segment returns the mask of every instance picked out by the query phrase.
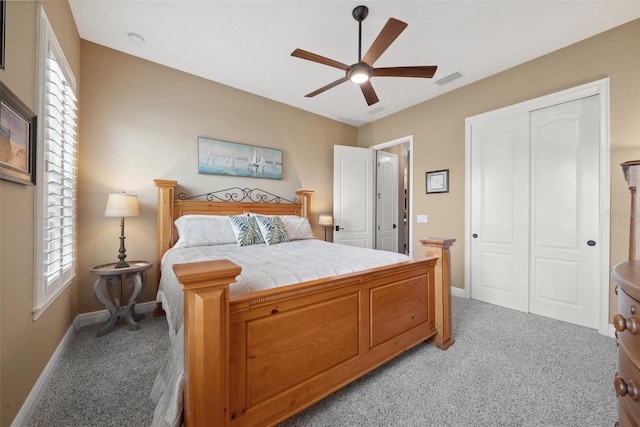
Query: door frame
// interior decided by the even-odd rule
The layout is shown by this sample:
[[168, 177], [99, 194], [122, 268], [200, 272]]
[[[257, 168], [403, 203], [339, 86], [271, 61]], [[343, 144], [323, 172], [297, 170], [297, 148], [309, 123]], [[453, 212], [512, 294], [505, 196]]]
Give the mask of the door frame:
[[368, 147], [374, 150], [379, 150], [397, 145], [406, 144], [408, 143], [409, 149], [409, 179], [409, 190], [408, 194], [409, 200], [408, 223], [409, 229], [408, 256], [413, 258], [413, 228], [414, 230], [413, 221], [413, 192], [414, 184], [413, 180], [414, 176], [413, 159], [413, 134]]
[[598, 294], [598, 303], [599, 311], [597, 315], [598, 332], [604, 335], [609, 335], [610, 251], [610, 216], [606, 214], [610, 209], [610, 81], [608, 77], [585, 84], [516, 104], [470, 117], [465, 119], [465, 261], [465, 279], [464, 298], [470, 298], [471, 290], [471, 270], [470, 265], [471, 253], [471, 130], [473, 125], [511, 115], [539, 109], [595, 95], [600, 95], [600, 150], [599, 169], [600, 187], [599, 191], [600, 217], [600, 223], [599, 227], [601, 256], [599, 270], [599, 276], [600, 290]]

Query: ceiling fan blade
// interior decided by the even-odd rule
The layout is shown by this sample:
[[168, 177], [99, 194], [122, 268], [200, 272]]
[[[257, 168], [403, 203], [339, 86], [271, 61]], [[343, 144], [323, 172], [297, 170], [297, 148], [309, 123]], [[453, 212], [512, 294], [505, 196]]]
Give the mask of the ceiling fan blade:
[[437, 66], [409, 66], [405, 67], [398, 67], [378, 68], [374, 68], [373, 77], [407, 77], [428, 78], [432, 78], [435, 73], [437, 69]]
[[317, 90], [306, 95], [304, 96], [307, 97], [313, 97], [321, 93], [338, 85], [347, 81], [347, 80], [346, 76], [342, 78], [337, 80]]
[[345, 64], [339, 62], [316, 54], [300, 49], [296, 49], [291, 53], [291, 57], [292, 56], [326, 65], [340, 69], [346, 71], [349, 66]]
[[393, 42], [402, 32], [407, 26], [407, 24], [391, 17], [387, 22], [362, 59], [362, 61], [372, 66], [376, 60], [380, 57]]
[[368, 105], [370, 106], [378, 102], [379, 100], [372, 85], [370, 81], [366, 81], [366, 82], [360, 84], [363, 94], [366, 100]]

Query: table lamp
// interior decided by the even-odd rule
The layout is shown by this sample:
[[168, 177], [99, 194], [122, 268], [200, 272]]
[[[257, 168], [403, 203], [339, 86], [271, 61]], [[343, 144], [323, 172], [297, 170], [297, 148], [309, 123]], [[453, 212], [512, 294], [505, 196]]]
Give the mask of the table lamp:
[[333, 226], [333, 219], [332, 215], [328, 214], [321, 214], [319, 217], [319, 225], [321, 225], [325, 227], [325, 235], [324, 239], [326, 242], [327, 238], [327, 228]]
[[122, 268], [129, 267], [129, 263], [125, 262], [126, 252], [124, 242], [125, 238], [124, 231], [124, 217], [139, 216], [138, 197], [135, 195], [129, 195], [124, 193], [113, 193], [109, 194], [104, 216], [109, 217], [120, 217], [121, 219], [120, 224], [121, 232], [120, 236], [119, 261], [115, 266], [115, 268]]

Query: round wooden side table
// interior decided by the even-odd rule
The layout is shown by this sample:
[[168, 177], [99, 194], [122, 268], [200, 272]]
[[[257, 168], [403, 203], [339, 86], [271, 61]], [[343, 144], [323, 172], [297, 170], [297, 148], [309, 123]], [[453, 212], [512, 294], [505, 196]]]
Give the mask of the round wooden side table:
[[[90, 274], [98, 277], [94, 285], [94, 293], [96, 297], [110, 311], [110, 318], [107, 324], [97, 331], [96, 335], [100, 337], [112, 331], [119, 317], [124, 316], [131, 330], [137, 330], [141, 328], [138, 322], [145, 316], [135, 312], [135, 308], [136, 300], [144, 288], [147, 280], [147, 275], [146, 271], [152, 267], [152, 263], [147, 261], [128, 261], [129, 267], [115, 268], [116, 263], [107, 264], [96, 266], [90, 269]], [[114, 289], [115, 284], [119, 282], [123, 287], [126, 282], [134, 282], [134, 290], [125, 307], [123, 307], [119, 297]], [[104, 288], [106, 288], [109, 298], [105, 295]]]

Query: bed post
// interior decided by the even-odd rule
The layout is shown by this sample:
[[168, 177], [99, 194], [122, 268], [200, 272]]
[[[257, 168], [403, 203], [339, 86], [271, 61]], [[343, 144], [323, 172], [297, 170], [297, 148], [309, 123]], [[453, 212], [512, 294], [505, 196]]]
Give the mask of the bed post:
[[157, 265], [159, 266], [161, 258], [164, 254], [173, 244], [173, 236], [174, 196], [174, 192], [178, 182], [174, 180], [165, 180], [155, 179], [154, 182], [158, 189], [157, 218], [158, 242], [158, 261]]
[[183, 419], [185, 427], [204, 426], [228, 426], [229, 390], [229, 286], [241, 272], [241, 268], [227, 259], [174, 265], [174, 270], [184, 293], [184, 402]]
[[[157, 218], [157, 251], [158, 255], [156, 264], [157, 270], [157, 274], [158, 280], [161, 276], [161, 259], [164, 254], [173, 244], [173, 227], [174, 191], [177, 184], [176, 180], [167, 180], [155, 179], [154, 182], [158, 189]], [[154, 315], [159, 316], [164, 314], [161, 303], [157, 303], [157, 307], [154, 311]]]
[[302, 207], [302, 211], [299, 215], [305, 217], [310, 220], [311, 206], [311, 197], [314, 191], [310, 190], [301, 189], [296, 191], [297, 196], [299, 201]]
[[455, 342], [451, 336], [451, 309], [450, 268], [450, 253], [449, 249], [457, 239], [445, 238], [428, 238], [420, 241], [423, 246], [426, 246], [426, 256], [439, 258], [435, 267], [435, 318], [437, 333], [432, 340], [438, 348], [445, 350]]

